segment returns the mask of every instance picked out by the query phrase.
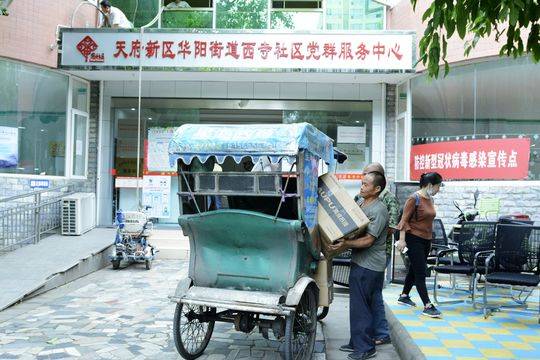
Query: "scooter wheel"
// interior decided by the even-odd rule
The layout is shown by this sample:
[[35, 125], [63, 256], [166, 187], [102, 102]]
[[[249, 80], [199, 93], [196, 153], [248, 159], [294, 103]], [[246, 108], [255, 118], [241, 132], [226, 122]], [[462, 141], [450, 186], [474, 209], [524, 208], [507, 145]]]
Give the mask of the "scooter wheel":
[[150, 260], [146, 260], [145, 262], [146, 270], [150, 270], [152, 267], [152, 261]]
[[112, 263], [112, 268], [115, 270], [119, 269], [120, 265], [120, 261], [118, 258], [117, 260], [113, 260], [111, 261]]

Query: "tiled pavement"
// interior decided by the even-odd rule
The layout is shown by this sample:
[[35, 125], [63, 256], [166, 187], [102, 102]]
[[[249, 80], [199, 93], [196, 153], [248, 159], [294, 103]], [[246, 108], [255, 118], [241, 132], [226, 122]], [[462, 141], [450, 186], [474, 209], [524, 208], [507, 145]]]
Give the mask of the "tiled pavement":
[[[421, 307], [411, 308], [398, 305], [396, 301], [402, 287], [395, 284], [386, 288], [384, 292], [385, 300], [399, 321], [403, 324], [422, 351], [428, 359], [457, 359], [461, 360], [470, 359], [540, 359], [540, 326], [538, 322], [538, 292], [533, 296], [529, 305], [531, 310], [527, 311], [515, 309], [510, 310], [506, 309], [495, 313], [486, 320], [480, 310], [474, 310], [470, 303], [437, 306], [443, 313], [443, 319], [432, 319], [420, 315]], [[414, 287], [410, 295], [417, 304], [422, 304]], [[502, 298], [491, 297], [490, 302], [501, 302]], [[441, 300], [449, 300], [449, 292], [443, 290], [442, 294], [447, 296]], [[465, 297], [466, 295], [459, 292], [451, 298]], [[428, 286], [431, 297], [432, 288]]]
[[[187, 263], [183, 261], [162, 260], [155, 262], [152, 270], [146, 271], [143, 266], [137, 265], [114, 271], [109, 267], [54, 290], [0, 312], [0, 359], [51, 359], [70, 358], [93, 359], [179, 359], [172, 337], [172, 321], [175, 307], [167, 298], [174, 290], [179, 279], [187, 274]], [[257, 332], [249, 335], [234, 331], [231, 324], [216, 324], [212, 339], [205, 353], [200, 359], [205, 360], [253, 358], [280, 359], [279, 343], [265, 340]], [[323, 333], [319, 330], [315, 359], [325, 359]]]

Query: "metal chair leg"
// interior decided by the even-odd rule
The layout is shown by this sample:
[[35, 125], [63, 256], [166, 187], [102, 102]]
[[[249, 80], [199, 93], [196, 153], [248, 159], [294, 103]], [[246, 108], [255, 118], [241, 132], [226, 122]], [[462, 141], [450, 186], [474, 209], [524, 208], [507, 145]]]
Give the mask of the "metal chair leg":
[[490, 313], [487, 306], [487, 293], [488, 283], [486, 279], [484, 283], [483, 300], [483, 308], [484, 318], [487, 319], [490, 314]]
[[[435, 271], [434, 282], [434, 288], [433, 292], [434, 298], [434, 302], [438, 305], [452, 304], [456, 304], [464, 302], [466, 300], [459, 300], [439, 301], [438, 298], [437, 294], [438, 284], [438, 272]], [[453, 291], [452, 294], [454, 293]]]

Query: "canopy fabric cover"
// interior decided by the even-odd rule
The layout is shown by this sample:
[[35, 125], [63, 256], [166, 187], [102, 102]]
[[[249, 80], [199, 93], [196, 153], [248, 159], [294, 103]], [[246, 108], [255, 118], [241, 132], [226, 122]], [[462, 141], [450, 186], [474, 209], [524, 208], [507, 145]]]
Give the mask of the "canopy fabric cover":
[[285, 157], [291, 164], [300, 150], [306, 150], [333, 166], [334, 161], [333, 148], [333, 140], [309, 123], [297, 123], [293, 124], [268, 124], [246, 125], [188, 124], [183, 125], [176, 130], [169, 144], [169, 160], [172, 167], [180, 157], [185, 164], [191, 164], [193, 159], [198, 158], [203, 164], [211, 157], [215, 157], [218, 163], [222, 164], [228, 156], [233, 158], [236, 163], [240, 163], [243, 158], [249, 157], [255, 164], [263, 158], [268, 159], [273, 163], [277, 163]]

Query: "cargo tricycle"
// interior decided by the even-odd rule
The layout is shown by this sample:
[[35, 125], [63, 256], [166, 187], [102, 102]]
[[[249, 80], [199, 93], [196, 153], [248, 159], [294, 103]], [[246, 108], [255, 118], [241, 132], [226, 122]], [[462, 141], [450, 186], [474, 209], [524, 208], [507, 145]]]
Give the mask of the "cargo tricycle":
[[186, 124], [177, 129], [169, 145], [169, 155], [172, 167], [176, 164], [178, 172], [180, 214], [179, 223], [190, 244], [189, 275], [179, 283], [171, 300], [177, 304], [174, 317], [173, 332], [176, 348], [184, 359], [195, 359], [202, 355], [211, 338], [215, 322], [232, 323], [237, 331], [249, 333], [257, 329], [267, 340], [270, 334], [282, 342], [281, 348], [285, 359], [312, 359], [317, 327], [317, 309], [329, 306], [332, 300], [331, 272], [323, 258], [317, 232], [317, 194], [319, 173], [333, 169], [336, 162], [332, 139], [308, 123], [297, 124], [235, 125], [216, 125]]

